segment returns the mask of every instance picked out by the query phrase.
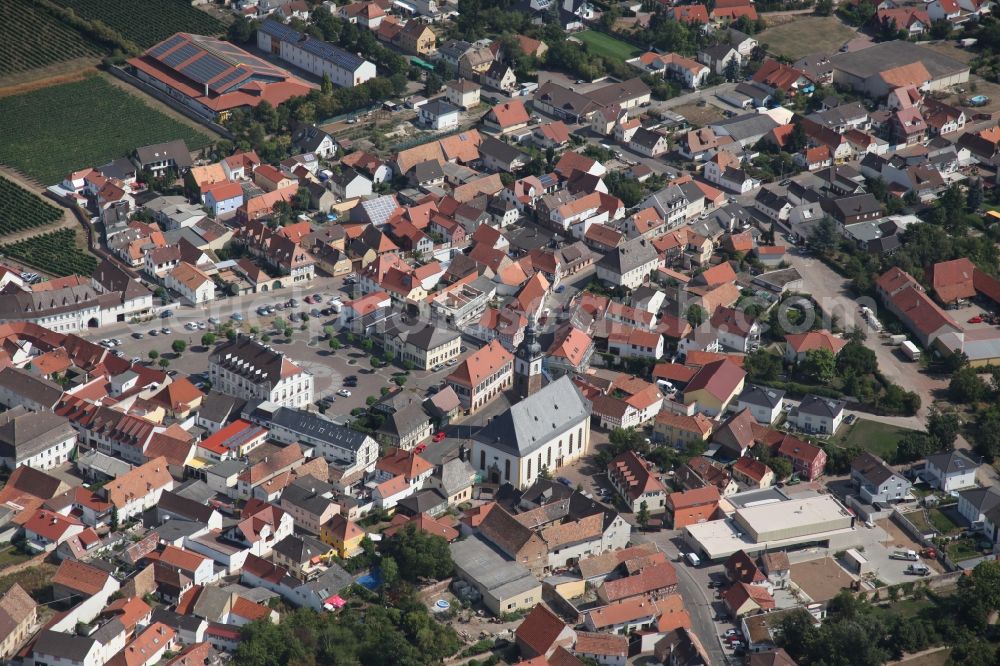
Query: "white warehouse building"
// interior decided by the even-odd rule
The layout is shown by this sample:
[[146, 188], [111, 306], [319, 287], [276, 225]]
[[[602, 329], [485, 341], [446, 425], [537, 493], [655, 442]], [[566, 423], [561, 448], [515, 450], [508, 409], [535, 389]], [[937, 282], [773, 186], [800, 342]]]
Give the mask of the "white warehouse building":
[[377, 76], [375, 64], [330, 43], [317, 39], [271, 19], [264, 22], [257, 31], [257, 42], [260, 49], [278, 56], [285, 61], [319, 77], [326, 75], [334, 85], [341, 87], [353, 87]]

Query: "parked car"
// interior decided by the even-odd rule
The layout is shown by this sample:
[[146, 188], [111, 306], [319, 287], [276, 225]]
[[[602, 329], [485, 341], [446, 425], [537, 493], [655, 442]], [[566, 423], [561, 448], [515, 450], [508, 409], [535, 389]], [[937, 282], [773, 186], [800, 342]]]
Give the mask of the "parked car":
[[165, 335], [170, 335], [172, 331], [169, 327], [164, 327], [160, 329], [160, 332]]
[[158, 329], [152, 329], [147, 333], [151, 336], [157, 336], [159, 333]]
[[220, 321], [218, 318], [214, 317], [209, 317], [207, 321], [210, 325], [215, 326], [219, 325]]
[[344, 388], [343, 388], [339, 390], [338, 389], [337, 394], [344, 397], [349, 397], [353, 394], [348, 390]]
[[138, 339], [142, 339], [144, 338], [144, 334], [140, 332], [134, 332], [132, 335], [133, 338]]
[[418, 455], [424, 451], [427, 447], [427, 444], [420, 444], [414, 448], [414, 453]]
[[174, 314], [172, 310], [167, 309], [162, 312], [161, 313], [160, 317], [163, 318], [168, 318]]
[[572, 487], [572, 481], [566, 477], [562, 476], [561, 476], [557, 478], [557, 481], [568, 487]]
[[244, 316], [240, 313], [239, 312], [235, 312], [231, 314], [231, 319], [235, 321], [240, 321], [240, 322], [244, 320]]
[[442, 441], [445, 437], [446, 436], [444, 431], [438, 431], [433, 437], [433, 442], [437, 443], [438, 442]]

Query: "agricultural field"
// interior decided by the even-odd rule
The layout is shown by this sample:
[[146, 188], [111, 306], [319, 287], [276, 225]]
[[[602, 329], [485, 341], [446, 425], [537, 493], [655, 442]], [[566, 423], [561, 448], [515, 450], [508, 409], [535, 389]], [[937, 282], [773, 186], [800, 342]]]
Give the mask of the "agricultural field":
[[14, 243], [0, 246], [0, 253], [60, 277], [76, 274], [90, 276], [97, 267], [97, 260], [91, 255], [79, 249], [76, 245], [76, 231], [72, 229], [62, 229], [57, 231], [39, 235]]
[[126, 38], [143, 48], [147, 48], [177, 32], [188, 32], [197, 34], [212, 35], [224, 33], [226, 28], [219, 20], [194, 7], [187, 0], [146, 0], [139, 2], [128, 0], [55, 0], [58, 4], [71, 9], [84, 19], [100, 21]]
[[608, 60], [624, 61], [640, 54], [640, 49], [605, 33], [591, 30], [586, 30], [572, 36], [586, 44], [590, 53]]
[[0, 77], [83, 57], [98, 57], [101, 53], [100, 48], [69, 26], [27, 0], [4, 0], [0, 5]]
[[859, 35], [856, 31], [836, 17], [802, 16], [767, 29], [755, 36], [762, 45], [766, 44], [769, 53], [795, 59], [814, 53], [835, 53], [847, 41]]
[[14, 168], [44, 184], [58, 183], [69, 172], [87, 167], [97, 166], [130, 153], [137, 147], [183, 138], [191, 150], [199, 149], [211, 143], [208, 136], [154, 109], [138, 97], [127, 93], [98, 75], [79, 81], [45, 88], [0, 99], [0, 162]]
[[6, 235], [54, 223], [62, 218], [62, 211], [30, 192], [10, 181], [0, 177], [0, 236]]

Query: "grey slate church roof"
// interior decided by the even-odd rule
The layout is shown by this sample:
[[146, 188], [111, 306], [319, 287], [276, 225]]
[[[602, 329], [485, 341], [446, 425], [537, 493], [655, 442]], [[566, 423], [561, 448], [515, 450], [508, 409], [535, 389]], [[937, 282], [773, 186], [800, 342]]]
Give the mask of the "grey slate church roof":
[[519, 457], [528, 455], [545, 443], [585, 422], [590, 416], [591, 407], [567, 375], [546, 386], [536, 393], [517, 403], [495, 418], [474, 436], [477, 441]]

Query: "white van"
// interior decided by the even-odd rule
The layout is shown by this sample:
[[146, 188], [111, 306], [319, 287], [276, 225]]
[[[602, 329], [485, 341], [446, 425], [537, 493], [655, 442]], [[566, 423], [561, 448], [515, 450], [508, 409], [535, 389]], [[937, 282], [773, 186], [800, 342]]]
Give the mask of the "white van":
[[696, 567], [700, 565], [700, 559], [696, 553], [691, 552], [686, 554], [686, 558], [691, 565]]

